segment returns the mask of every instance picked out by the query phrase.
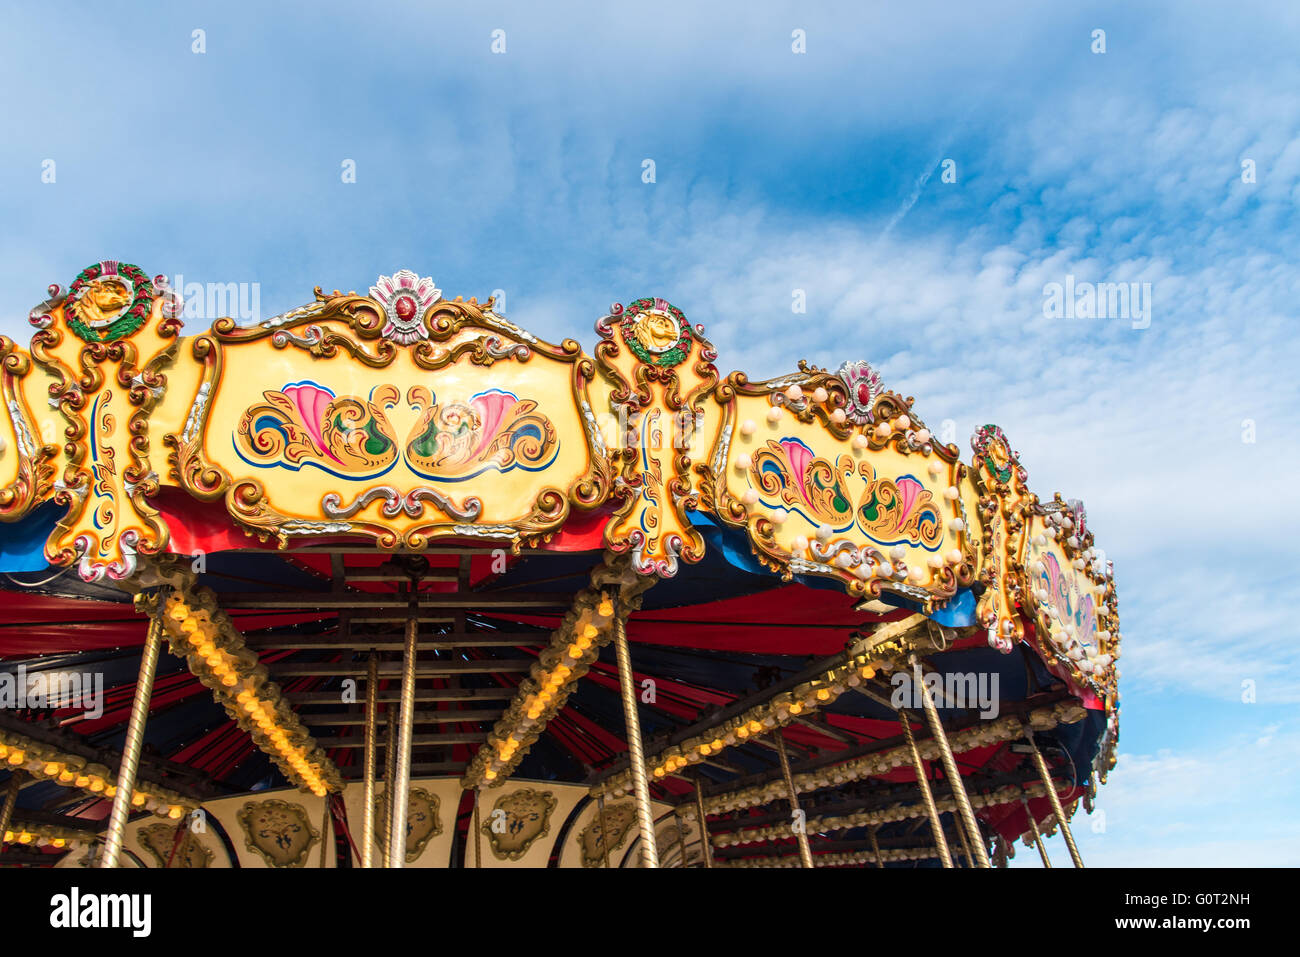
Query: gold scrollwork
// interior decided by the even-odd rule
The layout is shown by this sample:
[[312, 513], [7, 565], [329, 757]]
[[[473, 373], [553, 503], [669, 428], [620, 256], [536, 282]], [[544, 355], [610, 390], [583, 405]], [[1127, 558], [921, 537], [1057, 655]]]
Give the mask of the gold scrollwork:
[[610, 856], [624, 844], [635, 820], [635, 812], [631, 801], [607, 804], [602, 811], [593, 811], [593, 815], [589, 822], [578, 835], [578, 843], [581, 850], [582, 865], [589, 868], [604, 867], [606, 857]]
[[14, 447], [11, 453], [17, 460], [13, 481], [0, 488], [0, 521], [12, 521], [22, 517], [52, 490], [55, 471], [54, 459], [58, 452], [57, 446], [39, 441], [39, 431], [18, 385], [31, 372], [31, 358], [19, 350], [14, 342], [0, 335], [0, 399], [5, 404], [3, 414], [8, 416], [14, 438]]
[[159, 867], [166, 868], [201, 869], [209, 868], [214, 858], [214, 852], [203, 845], [188, 826], [188, 818], [179, 825], [157, 823], [140, 828], [137, 836], [140, 844], [156, 861]]
[[311, 848], [321, 839], [321, 834], [312, 824], [303, 805], [276, 799], [260, 801], [248, 801], [237, 813], [237, 818], [244, 832], [246, 847], [263, 858], [271, 868], [300, 868], [306, 866]]
[[501, 796], [496, 800], [492, 811], [479, 828], [487, 838], [493, 854], [500, 860], [517, 861], [524, 857], [535, 841], [549, 833], [551, 815], [558, 803], [553, 792], [522, 788]]
[[[405, 861], [409, 864], [418, 860], [431, 840], [443, 832], [443, 826], [440, 817], [440, 800], [438, 796], [422, 788], [415, 787], [409, 789], [405, 851]], [[375, 835], [376, 846], [383, 848], [383, 837], [387, 832], [387, 797], [381, 793], [374, 798], [376, 824]]]

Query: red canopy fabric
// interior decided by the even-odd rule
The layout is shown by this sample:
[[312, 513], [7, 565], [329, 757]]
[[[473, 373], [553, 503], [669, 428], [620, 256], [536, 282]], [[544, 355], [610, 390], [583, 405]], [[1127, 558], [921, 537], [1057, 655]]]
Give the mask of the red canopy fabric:
[[[3, 616], [0, 620], [0, 658], [59, 653], [70, 653], [144, 644], [147, 627], [147, 617], [136, 613], [132, 604], [16, 592], [3, 594]], [[243, 632], [265, 628], [310, 622], [333, 616], [336, 612], [304, 611], [230, 611], [229, 616]]]

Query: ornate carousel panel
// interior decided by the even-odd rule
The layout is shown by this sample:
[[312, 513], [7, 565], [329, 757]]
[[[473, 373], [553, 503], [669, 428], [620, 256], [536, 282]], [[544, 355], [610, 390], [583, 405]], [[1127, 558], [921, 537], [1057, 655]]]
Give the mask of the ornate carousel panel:
[[744, 372], [722, 373], [702, 323], [661, 296], [628, 299], [595, 320], [594, 348], [544, 342], [500, 315], [493, 299], [449, 298], [424, 271], [390, 270], [363, 293], [317, 290], [309, 303], [249, 324], [221, 317], [205, 329], [182, 329], [180, 296], [138, 266], [105, 259], [51, 290], [33, 312], [30, 345], [0, 339], [0, 582], [14, 627], [0, 630], [0, 695], [24, 704], [0, 710], [0, 789], [5, 791], [2, 862], [24, 866], [259, 867], [987, 867], [1058, 831], [1081, 866], [1069, 824], [1106, 779], [1118, 740], [1120, 629], [1114, 576], [1077, 500], [1035, 495], [1020, 454], [996, 425], [980, 427], [966, 452], [929, 429], [919, 400], [898, 394], [862, 359], [753, 382]]
[[[420, 868], [447, 868], [456, 833], [455, 816], [461, 797], [461, 790], [457, 781], [449, 778], [420, 778], [411, 780], [408, 801], [405, 858], [402, 866]], [[381, 785], [372, 797], [371, 810], [375, 823], [370, 852], [381, 860], [385, 849], [378, 838], [387, 831], [388, 796]], [[344, 794], [347, 821], [360, 823], [365, 818], [365, 787], [359, 783], [351, 783], [346, 786]]]
[[209, 828], [202, 818], [188, 817], [179, 823], [147, 822], [129, 825], [126, 848], [134, 852], [148, 867], [195, 869], [231, 867], [230, 856], [215, 828]]
[[335, 866], [335, 847], [325, 801], [310, 795], [282, 792], [276, 794], [257, 794], [234, 800], [216, 801], [204, 807], [209, 816], [219, 821], [235, 845], [240, 867], [291, 868]]

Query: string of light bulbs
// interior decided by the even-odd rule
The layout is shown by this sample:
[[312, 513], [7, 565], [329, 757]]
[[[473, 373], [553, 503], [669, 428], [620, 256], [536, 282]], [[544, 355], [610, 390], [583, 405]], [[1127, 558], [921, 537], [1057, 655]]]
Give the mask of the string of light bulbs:
[[304, 727], [252, 650], [247, 648], [242, 635], [219, 606], [215, 594], [208, 588], [193, 591], [174, 589], [166, 596], [160, 613], [173, 653], [186, 659], [191, 671], [198, 677], [241, 729], [248, 732], [257, 746], [271, 758], [290, 782], [322, 798], [328, 792], [342, 792], [344, 784], [336, 767]]

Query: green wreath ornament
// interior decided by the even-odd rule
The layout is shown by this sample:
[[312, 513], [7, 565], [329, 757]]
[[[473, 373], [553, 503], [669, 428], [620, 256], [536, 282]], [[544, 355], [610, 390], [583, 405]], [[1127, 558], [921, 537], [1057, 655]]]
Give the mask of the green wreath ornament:
[[[620, 319], [620, 326], [623, 339], [635, 356], [644, 364], [667, 368], [681, 363], [689, 354], [691, 346], [691, 333], [689, 324], [682, 311], [663, 300], [648, 297], [629, 302]], [[635, 336], [634, 327], [639, 317], [649, 311], [669, 315], [676, 321], [679, 333], [677, 341], [666, 350], [656, 353], [645, 347]]]
[[[136, 265], [111, 261], [102, 261], [82, 270], [70, 286], [64, 312], [68, 328], [83, 341], [90, 343], [106, 343], [130, 336], [141, 328], [150, 315], [154, 293], [153, 283], [144, 271]], [[127, 308], [108, 322], [96, 324], [82, 314], [80, 300], [93, 284], [103, 280], [113, 280], [129, 287], [131, 299]]]

